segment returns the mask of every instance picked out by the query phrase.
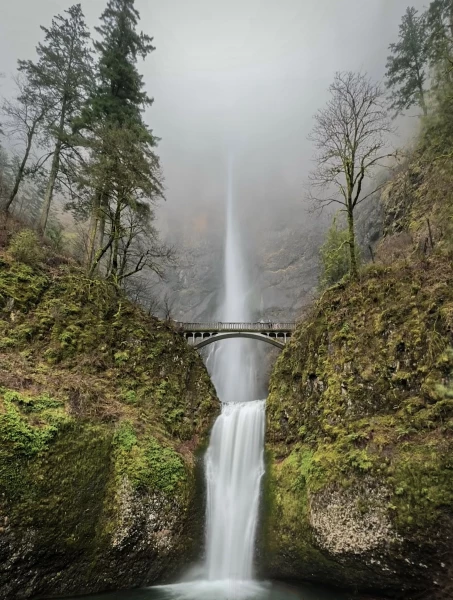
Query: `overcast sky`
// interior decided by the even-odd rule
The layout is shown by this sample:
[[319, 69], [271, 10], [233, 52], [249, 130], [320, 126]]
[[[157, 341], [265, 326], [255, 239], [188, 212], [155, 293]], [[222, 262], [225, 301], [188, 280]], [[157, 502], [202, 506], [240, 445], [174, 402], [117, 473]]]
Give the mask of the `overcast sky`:
[[[193, 207], [195, 213], [209, 207], [219, 210], [224, 200], [226, 164], [230, 153], [234, 155], [238, 194], [245, 205], [272, 213], [285, 205], [301, 201], [303, 193], [302, 186], [310, 165], [312, 150], [306, 138], [313, 124], [312, 116], [325, 102], [327, 88], [337, 70], [365, 70], [375, 79], [383, 79], [388, 46], [397, 36], [400, 20], [409, 0], [138, 0], [136, 5], [141, 14], [141, 29], [153, 37], [157, 50], [140, 66], [149, 93], [156, 101], [147, 114], [147, 121], [162, 140], [159, 145], [166, 181], [168, 205], [185, 214], [184, 208]], [[7, 96], [11, 91], [10, 77], [14, 74], [17, 59], [35, 58], [34, 46], [43, 37], [38, 25], [49, 25], [52, 17], [74, 3], [67, 0], [0, 0], [0, 72], [4, 73], [0, 93]], [[84, 0], [82, 5], [89, 26], [94, 27], [106, 4], [106, 0]], [[414, 0], [410, 3], [421, 9], [426, 2]]]

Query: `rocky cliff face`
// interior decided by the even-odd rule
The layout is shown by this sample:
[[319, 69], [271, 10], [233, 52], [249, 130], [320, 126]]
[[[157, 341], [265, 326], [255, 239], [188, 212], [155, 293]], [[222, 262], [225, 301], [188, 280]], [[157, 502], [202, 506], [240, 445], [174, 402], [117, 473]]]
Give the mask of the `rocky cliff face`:
[[318, 283], [319, 265], [319, 248], [322, 244], [326, 224], [325, 220], [317, 219], [315, 215], [308, 215], [300, 209], [287, 210], [269, 225], [264, 223], [255, 235], [254, 244], [250, 253], [255, 264], [253, 286], [257, 290], [254, 305], [259, 307], [260, 316], [279, 322], [294, 321], [299, 318], [308, 304], [313, 301]]
[[[246, 279], [249, 283], [250, 305], [255, 307], [254, 319], [264, 318], [279, 321], [293, 321], [300, 316], [306, 306], [313, 300], [318, 282], [318, 257], [328, 219], [309, 215], [300, 207], [286, 207], [282, 215], [275, 210], [271, 213], [243, 216], [241, 237], [244, 247]], [[173, 300], [172, 311], [174, 319], [184, 321], [199, 321], [215, 319], [223, 296], [224, 262], [224, 227], [219, 214], [211, 215], [202, 213], [197, 215], [181, 229], [181, 224], [172, 222], [172, 237], [168, 237], [171, 244], [174, 236], [178, 241], [178, 266], [168, 270], [163, 287]]]
[[271, 380], [271, 390], [267, 405], [269, 465], [267, 492], [269, 511], [266, 530], [265, 569], [269, 576], [321, 581], [365, 591], [379, 591], [412, 598], [426, 592], [428, 598], [450, 598], [453, 569], [453, 443], [453, 337], [453, 275], [451, 255], [434, 253], [430, 258], [421, 257], [388, 266], [369, 266], [360, 282], [335, 286], [322, 296], [277, 361]]
[[47, 254], [34, 268], [11, 257], [10, 253], [0, 251], [0, 597], [13, 599], [41, 595], [79, 594], [149, 584], [174, 572], [175, 568], [190, 557], [191, 547], [202, 532], [202, 501], [197, 497], [195, 450], [204, 440], [218, 407], [215, 393], [199, 356], [168, 326], [143, 314], [104, 281], [90, 280], [69, 262]]

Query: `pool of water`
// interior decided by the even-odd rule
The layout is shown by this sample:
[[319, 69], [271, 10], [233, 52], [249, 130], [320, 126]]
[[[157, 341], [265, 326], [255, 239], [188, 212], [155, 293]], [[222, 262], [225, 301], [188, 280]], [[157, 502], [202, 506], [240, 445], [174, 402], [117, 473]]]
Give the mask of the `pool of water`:
[[313, 586], [296, 587], [288, 584], [264, 582], [210, 581], [196, 581], [163, 586], [158, 586], [137, 590], [117, 592], [86, 597], [86, 600], [346, 600], [346, 597], [339, 592], [333, 592]]

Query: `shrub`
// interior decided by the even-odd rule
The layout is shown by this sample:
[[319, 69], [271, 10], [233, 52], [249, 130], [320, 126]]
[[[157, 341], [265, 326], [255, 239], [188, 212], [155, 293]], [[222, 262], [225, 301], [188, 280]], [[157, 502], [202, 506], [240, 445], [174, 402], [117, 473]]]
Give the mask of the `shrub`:
[[[324, 289], [334, 284], [342, 279], [350, 270], [350, 255], [348, 230], [344, 228], [339, 228], [337, 222], [337, 218], [335, 217], [331, 226], [327, 233], [326, 239], [320, 250], [321, 270], [319, 281], [320, 288]], [[357, 262], [359, 262], [359, 251], [357, 248]]]
[[56, 252], [61, 252], [63, 248], [64, 236], [64, 231], [62, 226], [55, 220], [51, 220], [46, 232], [46, 236], [49, 242], [52, 249]]
[[40, 241], [37, 235], [33, 231], [26, 229], [16, 233], [12, 238], [9, 247], [9, 251], [13, 258], [30, 266], [35, 266], [44, 259], [44, 254], [40, 245]]

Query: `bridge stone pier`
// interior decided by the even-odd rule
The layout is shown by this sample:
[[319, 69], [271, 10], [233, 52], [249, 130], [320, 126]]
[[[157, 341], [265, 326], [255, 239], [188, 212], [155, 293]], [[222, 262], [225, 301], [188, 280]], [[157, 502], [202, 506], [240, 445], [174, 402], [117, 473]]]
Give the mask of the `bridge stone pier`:
[[277, 347], [283, 349], [295, 330], [296, 323], [273, 323], [269, 322], [247, 323], [232, 323], [213, 322], [209, 323], [176, 323], [177, 329], [194, 348], [200, 349], [212, 343], [227, 339], [236, 338], [248, 338], [262, 341]]

